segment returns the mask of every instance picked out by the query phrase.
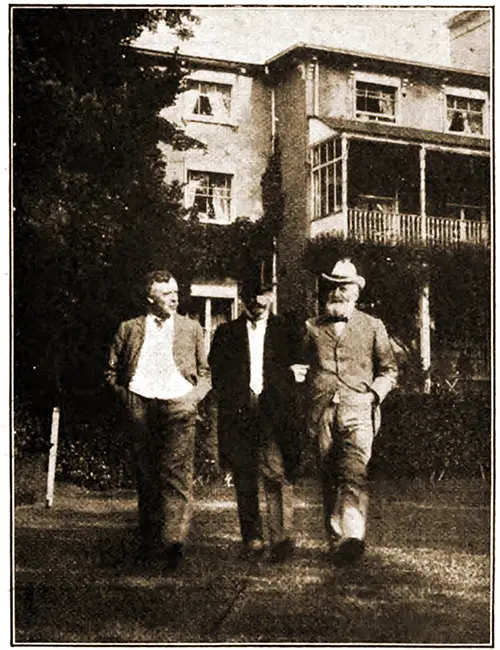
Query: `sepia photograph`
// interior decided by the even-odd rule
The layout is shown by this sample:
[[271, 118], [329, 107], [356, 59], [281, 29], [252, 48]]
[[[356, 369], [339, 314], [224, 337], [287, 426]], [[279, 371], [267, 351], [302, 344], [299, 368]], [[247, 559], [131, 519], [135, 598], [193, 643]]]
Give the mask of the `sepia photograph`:
[[9, 4], [10, 332], [10, 626], [6, 633], [12, 646], [494, 646], [495, 439], [494, 434], [494, 142], [493, 99], [494, 5], [452, 6], [260, 4], [256, 5]]

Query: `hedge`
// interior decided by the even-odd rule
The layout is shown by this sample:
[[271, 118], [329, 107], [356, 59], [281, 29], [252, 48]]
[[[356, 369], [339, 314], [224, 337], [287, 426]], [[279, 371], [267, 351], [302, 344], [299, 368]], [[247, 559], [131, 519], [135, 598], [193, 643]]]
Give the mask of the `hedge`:
[[[463, 386], [451, 391], [437, 390], [429, 395], [396, 391], [389, 395], [383, 405], [381, 430], [375, 439], [370, 470], [372, 475], [395, 479], [403, 477], [418, 477], [434, 480], [447, 476], [481, 476], [486, 479], [491, 469], [491, 397], [489, 385], [470, 382], [466, 391]], [[125, 426], [118, 413], [107, 404], [101, 404], [102, 410], [94, 410], [92, 418], [82, 419], [74, 403], [72, 415], [68, 405], [62, 412], [57, 461], [57, 480], [69, 482], [92, 489], [126, 488], [134, 486], [132, 462]], [[50, 419], [32, 416], [18, 404], [14, 414], [14, 453], [16, 468], [32, 466], [35, 458], [47, 458], [49, 446]], [[216, 417], [213, 404], [208, 403], [205, 408], [205, 417], [198, 427], [195, 463], [196, 480], [200, 485], [224, 479], [217, 466]], [[313, 446], [304, 433], [302, 475], [311, 476], [316, 472]]]

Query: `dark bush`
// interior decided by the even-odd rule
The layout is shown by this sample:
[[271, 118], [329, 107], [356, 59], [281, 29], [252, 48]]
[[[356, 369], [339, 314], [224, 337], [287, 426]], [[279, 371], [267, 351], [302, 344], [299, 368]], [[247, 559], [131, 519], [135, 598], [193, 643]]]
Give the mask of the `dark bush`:
[[445, 474], [449, 476], [487, 476], [491, 467], [491, 398], [488, 385], [475, 387], [473, 382], [468, 382], [467, 387], [460, 387], [454, 391], [438, 390], [429, 395], [404, 393], [396, 391], [388, 396], [383, 406], [382, 427], [374, 442], [371, 469], [372, 473], [390, 478], [403, 477], [426, 477], [432, 480], [441, 478]]
[[[467, 382], [467, 387], [458, 385], [454, 390], [437, 389], [430, 395], [399, 391], [392, 392], [383, 404], [381, 429], [374, 442], [370, 474], [386, 478], [417, 477], [437, 480], [443, 476], [488, 476], [491, 469], [491, 399], [489, 383]], [[57, 460], [57, 480], [70, 482], [92, 489], [104, 489], [134, 486], [132, 456], [123, 420], [104, 395], [95, 395], [80, 402], [73, 400], [62, 407]], [[40, 415], [17, 405], [14, 416], [14, 454], [17, 468], [37, 466], [37, 477], [42, 464], [46, 468], [50, 441], [50, 412]], [[220, 472], [217, 461], [216, 408], [209, 396], [202, 408], [203, 419], [198, 426], [195, 460], [195, 483], [201, 486], [224, 481], [226, 477]], [[316, 473], [315, 445], [303, 434], [302, 475], [310, 476]], [[302, 409], [307, 403], [301, 400]]]
[[50, 417], [45, 418], [33, 412], [33, 409], [26, 405], [22, 406], [15, 401], [13, 415], [13, 433], [12, 442], [14, 462], [14, 492], [16, 505], [35, 503], [43, 500], [45, 492], [48, 454], [50, 447]]

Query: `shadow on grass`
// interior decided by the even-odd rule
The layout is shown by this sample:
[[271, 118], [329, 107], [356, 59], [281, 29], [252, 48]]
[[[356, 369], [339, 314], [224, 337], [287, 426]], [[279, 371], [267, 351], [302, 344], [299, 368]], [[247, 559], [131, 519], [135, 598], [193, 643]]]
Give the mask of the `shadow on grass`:
[[[239, 559], [237, 515], [235, 508], [222, 499], [217, 504], [202, 502], [195, 513], [188, 552], [182, 569], [172, 576], [161, 565], [140, 567], [133, 560], [136, 547], [135, 511], [109, 498], [96, 505], [97, 512], [72, 510], [67, 506], [51, 513], [35, 509], [23, 512], [16, 531], [15, 642], [49, 643], [304, 643], [477, 644], [490, 642], [489, 583], [488, 558], [483, 546], [487, 530], [483, 511], [457, 510], [443, 515], [443, 509], [419, 507], [425, 502], [415, 503], [399, 498], [374, 500], [367, 553], [359, 566], [340, 570], [331, 566], [322, 535], [319, 504], [307, 498], [299, 501], [296, 513], [297, 553], [289, 564], [272, 566], [265, 555], [258, 563]], [[463, 526], [469, 525], [469, 543], [464, 543]]]

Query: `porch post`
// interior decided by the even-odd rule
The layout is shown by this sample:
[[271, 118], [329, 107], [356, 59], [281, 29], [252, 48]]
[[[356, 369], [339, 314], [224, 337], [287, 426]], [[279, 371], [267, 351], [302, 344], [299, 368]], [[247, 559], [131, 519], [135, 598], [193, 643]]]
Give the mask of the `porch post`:
[[273, 293], [272, 308], [272, 313], [277, 314], [278, 305], [277, 303], [278, 299], [277, 292], [277, 286], [278, 282], [277, 277], [277, 238], [278, 237], [274, 236], [272, 242], [272, 289]]
[[420, 148], [420, 205], [421, 227], [421, 238], [423, 243], [425, 243], [427, 238], [426, 206], [426, 148], [422, 145]]
[[348, 174], [348, 140], [347, 136], [344, 132], [341, 136], [341, 190], [342, 212], [344, 236], [349, 236], [348, 227], [348, 194], [347, 190]]
[[431, 342], [430, 303], [430, 291], [428, 278], [426, 279], [422, 287], [419, 303], [419, 318], [420, 340], [420, 352], [421, 364], [424, 375], [424, 385], [423, 387], [424, 393], [429, 394], [431, 390], [431, 379], [430, 375], [431, 361]]

